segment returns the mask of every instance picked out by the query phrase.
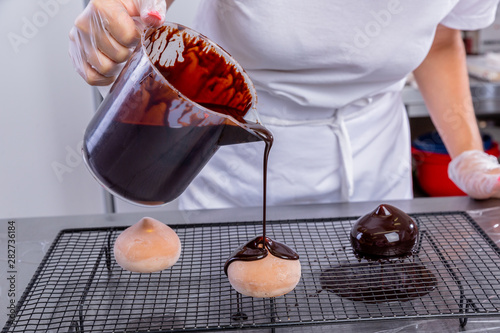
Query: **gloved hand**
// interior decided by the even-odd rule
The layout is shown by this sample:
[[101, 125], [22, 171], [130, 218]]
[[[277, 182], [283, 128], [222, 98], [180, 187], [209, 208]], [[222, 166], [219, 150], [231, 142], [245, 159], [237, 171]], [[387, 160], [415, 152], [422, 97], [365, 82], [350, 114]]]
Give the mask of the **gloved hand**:
[[[131, 55], [140, 38], [140, 31], [147, 26], [152, 27], [160, 26], [164, 20], [166, 12], [166, 0], [92, 0], [78, 17], [69, 35], [70, 41], [69, 52], [76, 70], [89, 84], [102, 86], [111, 84], [119, 73], [124, 63]], [[143, 24], [143, 27], [137, 27], [136, 21]], [[140, 19], [133, 20], [134, 16]]]
[[477, 199], [500, 198], [500, 165], [497, 158], [484, 152], [477, 150], [470, 150], [462, 153], [450, 162], [448, 168], [448, 173], [449, 177], [460, 189], [471, 197]]

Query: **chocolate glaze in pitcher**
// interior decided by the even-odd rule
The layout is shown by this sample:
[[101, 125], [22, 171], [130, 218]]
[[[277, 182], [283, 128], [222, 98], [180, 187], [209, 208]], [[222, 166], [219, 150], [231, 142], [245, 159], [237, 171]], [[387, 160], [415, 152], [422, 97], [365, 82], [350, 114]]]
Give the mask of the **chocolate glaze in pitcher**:
[[255, 110], [256, 96], [251, 83], [244, 71], [228, 54], [204, 37], [191, 30], [176, 24], [167, 24], [159, 28], [150, 30], [146, 33], [87, 128], [84, 139], [83, 152], [86, 163], [98, 181], [114, 194], [132, 202], [147, 205], [160, 205], [172, 201], [181, 194], [221, 145], [263, 140], [272, 136], [267, 129], [258, 123], [256, 119], [246, 120]]

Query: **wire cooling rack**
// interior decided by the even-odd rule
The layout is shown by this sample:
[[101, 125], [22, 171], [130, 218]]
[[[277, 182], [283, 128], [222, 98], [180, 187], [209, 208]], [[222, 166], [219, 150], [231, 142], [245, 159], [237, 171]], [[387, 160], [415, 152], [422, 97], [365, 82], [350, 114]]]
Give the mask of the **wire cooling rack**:
[[409, 260], [384, 263], [359, 262], [351, 251], [348, 235], [355, 218], [270, 221], [266, 230], [269, 236], [294, 248], [301, 256], [302, 278], [295, 290], [284, 296], [268, 299], [260, 299], [242, 296], [232, 289], [223, 271], [224, 263], [234, 249], [262, 232], [260, 222], [183, 225], [173, 225], [182, 242], [183, 251], [178, 263], [171, 268], [160, 273], [142, 274], [124, 271], [115, 263], [112, 251], [114, 241], [123, 228], [75, 229], [60, 231], [17, 305], [15, 317], [7, 323], [1, 332], [181, 332], [343, 323], [365, 320], [384, 320], [420, 318], [457, 318], [464, 326], [468, 317], [500, 315], [500, 250], [468, 215], [462, 212], [411, 215], [419, 224], [420, 236], [417, 254]]

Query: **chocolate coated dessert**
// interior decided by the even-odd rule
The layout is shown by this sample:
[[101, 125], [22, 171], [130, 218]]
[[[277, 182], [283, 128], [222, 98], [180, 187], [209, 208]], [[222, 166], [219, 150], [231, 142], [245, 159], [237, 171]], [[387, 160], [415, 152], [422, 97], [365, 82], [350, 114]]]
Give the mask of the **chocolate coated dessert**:
[[360, 258], [364, 258], [372, 260], [377, 260], [399, 258], [405, 258], [413, 254], [413, 251], [418, 239], [418, 227], [411, 217], [396, 207], [386, 204], [381, 204], [372, 212], [358, 219], [351, 229], [350, 238], [354, 253]]

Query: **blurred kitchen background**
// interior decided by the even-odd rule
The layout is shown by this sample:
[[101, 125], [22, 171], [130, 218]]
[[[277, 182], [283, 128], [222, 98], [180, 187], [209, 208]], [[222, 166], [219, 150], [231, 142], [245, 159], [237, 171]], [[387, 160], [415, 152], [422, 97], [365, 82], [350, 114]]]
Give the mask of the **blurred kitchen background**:
[[[81, 158], [80, 151], [84, 130], [96, 107], [94, 90], [85, 83], [74, 70], [68, 54], [68, 33], [75, 19], [83, 9], [84, 0], [1, 0], [0, 5], [2, 48], [0, 55], [0, 120], [0, 218], [89, 214], [94, 214], [113, 210], [120, 212], [146, 210], [118, 200], [114, 200], [114, 208], [109, 203], [109, 199], [87, 170]], [[478, 78], [472, 79], [471, 86], [478, 118], [483, 131], [491, 134], [494, 140], [500, 140], [500, 14], [495, 22], [488, 30], [464, 33], [464, 39], [470, 54], [470, 69]], [[413, 139], [433, 130], [420, 94], [410, 78], [404, 94], [410, 116]], [[167, 13], [167, 20], [190, 26], [199, 0], [177, 0]], [[427, 196], [416, 180], [415, 196]], [[147, 209], [173, 209], [177, 207], [175, 202], [164, 207]]]

